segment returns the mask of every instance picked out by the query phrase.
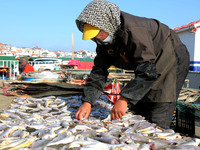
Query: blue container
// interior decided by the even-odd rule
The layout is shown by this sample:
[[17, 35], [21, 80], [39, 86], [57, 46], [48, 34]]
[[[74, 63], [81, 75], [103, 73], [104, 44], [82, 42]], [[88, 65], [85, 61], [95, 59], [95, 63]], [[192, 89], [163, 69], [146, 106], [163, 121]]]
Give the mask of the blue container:
[[0, 76], [0, 80], [7, 80], [8, 79], [7, 76]]
[[36, 78], [32, 77], [28, 77], [24, 76], [24, 80], [27, 81], [31, 81], [31, 80]]

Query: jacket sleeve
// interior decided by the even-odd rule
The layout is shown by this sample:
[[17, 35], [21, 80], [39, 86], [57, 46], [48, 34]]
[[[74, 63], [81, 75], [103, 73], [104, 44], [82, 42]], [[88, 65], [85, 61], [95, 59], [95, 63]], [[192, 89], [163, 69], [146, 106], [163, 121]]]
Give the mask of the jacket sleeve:
[[106, 83], [108, 74], [109, 74], [107, 70], [111, 65], [110, 59], [105, 55], [102, 53], [98, 53], [97, 51], [97, 55], [94, 60], [94, 65], [89, 77], [84, 87], [82, 99], [82, 101], [91, 103], [93, 105], [99, 97], [101, 94], [104, 88], [105, 84]]
[[133, 79], [122, 89], [120, 95], [128, 99], [129, 103], [133, 104], [134, 105], [140, 100], [149, 92], [157, 78], [158, 78], [158, 75], [155, 63], [147, 62], [145, 62], [140, 64], [136, 67], [135, 74], [136, 75], [135, 79]]

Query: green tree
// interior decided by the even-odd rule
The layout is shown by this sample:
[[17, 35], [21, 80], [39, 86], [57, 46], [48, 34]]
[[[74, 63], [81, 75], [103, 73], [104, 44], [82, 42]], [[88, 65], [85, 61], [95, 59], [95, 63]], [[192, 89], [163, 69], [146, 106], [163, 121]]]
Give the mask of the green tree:
[[82, 56], [85, 56], [87, 54], [84, 50], [82, 53]]

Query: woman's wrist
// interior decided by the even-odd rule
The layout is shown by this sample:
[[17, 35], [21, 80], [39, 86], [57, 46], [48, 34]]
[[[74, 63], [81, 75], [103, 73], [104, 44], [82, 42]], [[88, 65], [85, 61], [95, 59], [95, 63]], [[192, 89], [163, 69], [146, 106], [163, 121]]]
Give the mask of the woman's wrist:
[[91, 107], [91, 103], [87, 102], [84, 102], [83, 105]]
[[124, 102], [128, 103], [128, 100], [122, 96], [118, 99], [121, 101], [125, 101]]

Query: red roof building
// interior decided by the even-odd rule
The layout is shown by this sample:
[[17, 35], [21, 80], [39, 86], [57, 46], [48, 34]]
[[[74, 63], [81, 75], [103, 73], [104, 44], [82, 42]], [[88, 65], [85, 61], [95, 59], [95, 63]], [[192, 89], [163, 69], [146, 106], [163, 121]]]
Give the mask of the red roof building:
[[190, 70], [193, 71], [200, 71], [200, 20], [198, 20], [179, 27], [174, 28], [174, 31], [177, 32], [181, 40], [186, 46], [187, 47], [190, 54]]

